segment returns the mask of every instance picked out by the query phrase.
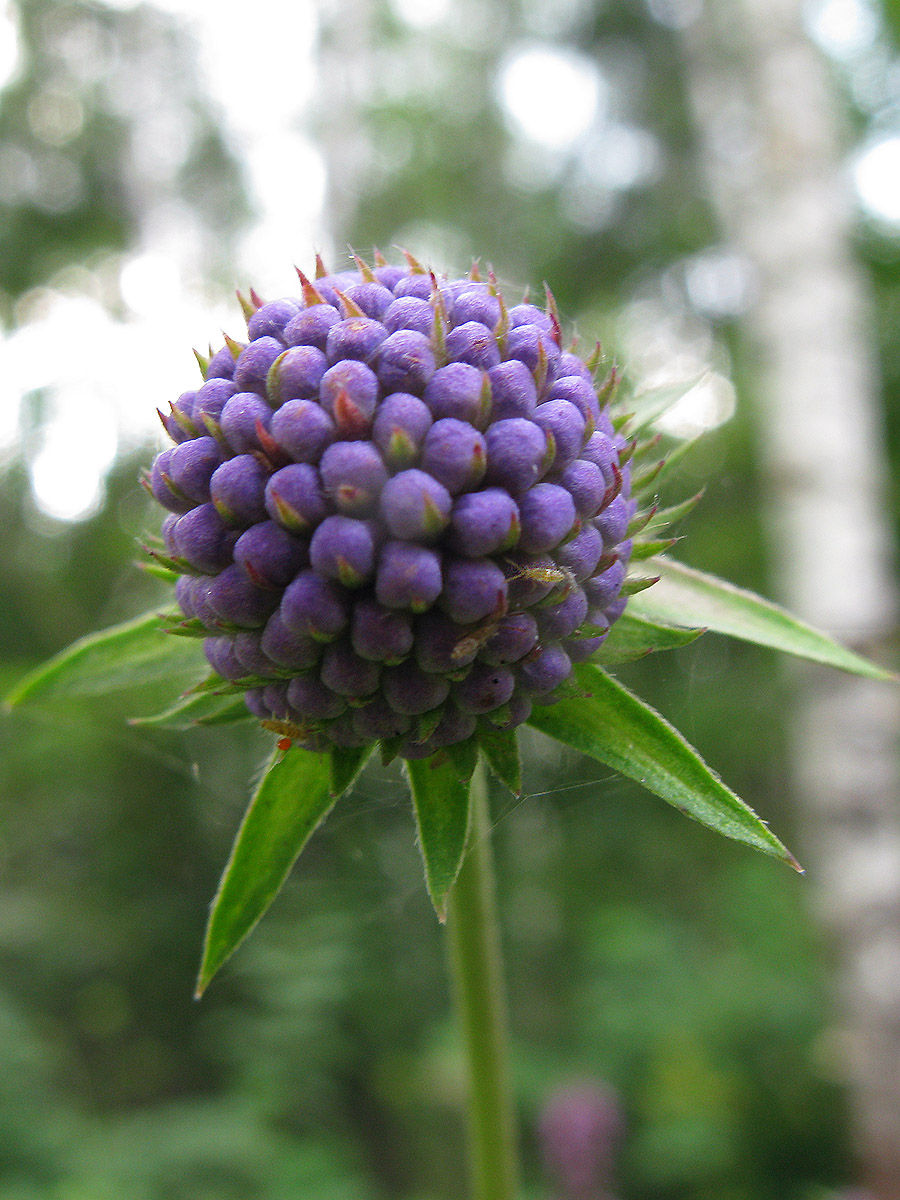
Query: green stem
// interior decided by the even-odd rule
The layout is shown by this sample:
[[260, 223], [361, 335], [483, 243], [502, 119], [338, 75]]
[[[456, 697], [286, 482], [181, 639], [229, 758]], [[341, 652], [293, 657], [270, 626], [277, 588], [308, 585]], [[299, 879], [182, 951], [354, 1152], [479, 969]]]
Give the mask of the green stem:
[[469, 1076], [468, 1116], [473, 1200], [516, 1200], [518, 1177], [515, 1127], [508, 1064], [505, 994], [493, 872], [486, 775], [483, 761], [479, 761], [472, 780], [470, 829], [466, 856], [450, 895], [448, 919], [452, 971], [458, 1013], [464, 1040]]

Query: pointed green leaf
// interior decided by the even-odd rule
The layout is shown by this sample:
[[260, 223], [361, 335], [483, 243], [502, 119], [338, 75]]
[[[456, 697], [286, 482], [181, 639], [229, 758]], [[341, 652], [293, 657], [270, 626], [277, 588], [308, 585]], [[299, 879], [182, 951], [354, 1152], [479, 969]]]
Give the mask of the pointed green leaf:
[[457, 876], [465, 849], [469, 818], [469, 785], [460, 779], [457, 764], [447, 755], [440, 752], [425, 760], [410, 760], [405, 763], [413, 799], [421, 851], [424, 863], [427, 887], [439, 919], [443, 923], [446, 919], [447, 895]]
[[246, 937], [274, 899], [308, 839], [336, 802], [330, 791], [330, 756], [292, 747], [283, 754], [277, 752], [268, 766], [245, 814], [215, 898], [208, 924], [196, 995], [200, 996], [217, 970]]
[[644, 620], [632, 614], [630, 601], [625, 612], [613, 625], [607, 638], [591, 658], [593, 662], [604, 666], [633, 661], [654, 652], [677, 648], [690, 643], [700, 636], [703, 630], [668, 626]]
[[662, 578], [653, 588], [629, 601], [629, 612], [648, 620], [685, 626], [700, 626], [853, 673], [875, 679], [893, 680], [896, 676], [837, 643], [827, 635], [806, 624], [785, 610], [753, 593], [669, 559], [659, 558], [653, 563]]
[[718, 832], [780, 858], [797, 868], [796, 861], [751, 809], [720, 781], [685, 738], [655, 711], [599, 669], [586, 663], [575, 668], [576, 676], [590, 696], [581, 700], [566, 700], [549, 707], [535, 707], [529, 722], [533, 727], [637, 781], [681, 811]]
[[331, 794], [336, 797], [343, 795], [354, 783], [377, 744], [373, 742], [367, 746], [360, 748], [347, 748], [335, 746], [330, 753], [330, 786]]
[[514, 795], [520, 796], [522, 792], [521, 768], [516, 729], [498, 729], [488, 723], [482, 723], [478, 735], [480, 746], [493, 773]]
[[184, 680], [197, 672], [205, 663], [201, 646], [192, 640], [167, 636], [164, 631], [169, 619], [154, 611], [78, 640], [23, 679], [6, 699], [9, 708], [61, 698], [94, 695], [168, 678]]
[[705, 377], [702, 373], [695, 377], [672, 384], [646, 389], [622, 401], [621, 404], [632, 416], [627, 426], [629, 435], [648, 426], [673, 407]]
[[253, 718], [243, 699], [206, 693], [189, 695], [162, 712], [149, 716], [129, 719], [129, 725], [153, 727], [176, 730], [185, 730], [198, 726], [225, 724]]

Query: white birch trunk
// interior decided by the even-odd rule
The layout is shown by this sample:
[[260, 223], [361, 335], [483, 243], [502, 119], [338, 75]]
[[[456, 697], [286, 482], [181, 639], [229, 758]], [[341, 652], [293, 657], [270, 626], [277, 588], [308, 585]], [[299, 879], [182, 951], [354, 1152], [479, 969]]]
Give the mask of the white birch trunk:
[[[757, 395], [768, 485], [771, 540], [782, 598], [800, 615], [865, 651], [877, 647], [895, 625], [897, 603], [884, 501], [885, 470], [878, 417], [879, 391], [868, 331], [871, 325], [864, 284], [849, 247], [852, 211], [826, 67], [803, 32], [800, 0], [735, 0], [712, 6], [685, 36], [694, 108], [706, 155], [710, 185], [726, 233], [756, 268], [760, 292], [747, 324], [758, 360]], [[899, 695], [887, 686], [812, 669], [800, 673], [792, 739], [801, 846], [821, 910], [837, 938], [840, 988], [840, 1067], [848, 1084], [862, 1179], [877, 1200], [900, 1200], [900, 808], [896, 754], [900, 723]]]

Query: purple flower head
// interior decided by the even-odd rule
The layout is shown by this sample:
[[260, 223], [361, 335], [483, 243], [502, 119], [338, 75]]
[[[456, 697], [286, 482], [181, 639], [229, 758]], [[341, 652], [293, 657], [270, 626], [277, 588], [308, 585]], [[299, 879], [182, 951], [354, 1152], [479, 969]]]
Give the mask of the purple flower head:
[[494, 281], [437, 279], [417, 266], [389, 267], [383, 261], [311, 280], [301, 274], [302, 295], [261, 303], [252, 292], [246, 345], [229, 339], [206, 367], [204, 382], [161, 411], [173, 444], [157, 456], [145, 483], [165, 510], [163, 560], [179, 572], [175, 597], [188, 623], [209, 633], [204, 648], [213, 671], [245, 690], [247, 712], [289, 731], [296, 744], [318, 751], [382, 741], [407, 758], [424, 758], [485, 731], [516, 729], [537, 705], [555, 702], [573, 669], [600, 646], [623, 608], [634, 505], [625, 437], [615, 430], [588, 366], [572, 351], [561, 352], [559, 322], [552, 305], [504, 304]]

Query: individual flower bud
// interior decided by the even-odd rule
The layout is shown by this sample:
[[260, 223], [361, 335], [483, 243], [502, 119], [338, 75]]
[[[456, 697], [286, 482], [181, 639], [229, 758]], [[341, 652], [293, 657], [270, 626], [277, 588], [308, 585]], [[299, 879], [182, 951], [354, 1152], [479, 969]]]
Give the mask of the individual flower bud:
[[352, 284], [344, 290], [345, 298], [351, 301], [369, 317], [376, 321], [381, 322], [385, 313], [394, 300], [394, 295], [392, 291], [379, 282], [364, 281]]
[[323, 652], [320, 674], [322, 682], [334, 692], [349, 697], [364, 697], [370, 695], [378, 689], [380, 675], [380, 667], [377, 663], [363, 658], [356, 653], [348, 641], [342, 640], [328, 645]]
[[392, 537], [415, 541], [434, 542], [449, 522], [452, 502], [450, 494], [444, 486], [424, 470], [410, 469], [397, 474], [385, 484], [380, 497], [380, 515]]
[[456, 362], [469, 364], [483, 371], [499, 365], [501, 356], [497, 341], [491, 329], [477, 321], [468, 321], [455, 327], [446, 336], [446, 353]]
[[323, 408], [333, 420], [342, 438], [353, 439], [368, 436], [379, 395], [378, 379], [373, 370], [364, 363], [352, 360], [344, 360], [336, 363], [323, 375], [320, 387], [320, 401]]
[[325, 516], [327, 512], [319, 474], [313, 466], [305, 463], [293, 463], [275, 472], [269, 479], [265, 488], [265, 510], [271, 518], [291, 533], [300, 534], [309, 533]]
[[590, 438], [583, 448], [580, 457], [594, 463], [601, 470], [608, 486], [613, 483], [614, 475], [613, 465], [618, 463], [618, 451], [612, 439], [605, 433], [598, 430]]
[[335, 364], [343, 360], [352, 359], [368, 362], [374, 358], [379, 347], [387, 336], [387, 331], [379, 322], [366, 317], [350, 317], [336, 323], [328, 333], [325, 352], [330, 364]]
[[556, 550], [555, 559], [559, 566], [569, 572], [575, 582], [581, 583], [595, 572], [604, 550], [603, 535], [591, 524], [584, 526], [576, 536]]
[[551, 333], [535, 324], [531, 323], [512, 327], [507, 337], [507, 357], [518, 359], [524, 363], [532, 373], [538, 376], [543, 360], [546, 377], [549, 381], [555, 378], [560, 352]]
[[581, 378], [593, 388], [593, 375], [589, 367], [578, 355], [567, 351], [560, 355], [557, 374], [557, 381], [574, 377]]
[[284, 339], [289, 346], [312, 346], [324, 352], [329, 330], [341, 320], [340, 314], [330, 304], [320, 304], [304, 309], [294, 316], [284, 330]]
[[439, 676], [421, 670], [414, 662], [408, 660], [400, 665], [385, 668], [382, 676], [384, 693], [387, 701], [395, 711], [408, 715], [417, 715], [430, 711], [443, 702], [449, 691], [449, 683]]
[[291, 709], [305, 721], [314, 721], [332, 719], [338, 717], [346, 710], [347, 704], [345, 697], [327, 687], [315, 673], [310, 672], [295, 677], [287, 684], [286, 699]]
[[286, 589], [281, 601], [280, 612], [283, 622], [290, 630], [323, 641], [334, 640], [348, 624], [350, 605], [345, 591], [335, 583], [320, 576], [313, 570], [306, 570], [299, 573]]
[[234, 545], [233, 555], [235, 563], [242, 568], [249, 579], [259, 587], [274, 589], [285, 588], [298, 572], [309, 565], [309, 551], [306, 543], [290, 533], [273, 521], [265, 521], [254, 525], [240, 535]]
[[210, 481], [213, 473], [222, 461], [222, 450], [214, 438], [203, 436], [180, 444], [172, 449], [168, 462], [167, 473], [171, 480], [171, 485], [176, 492], [185, 496], [196, 504], [206, 503], [210, 497]]
[[235, 654], [232, 636], [216, 636], [204, 640], [203, 647], [205, 656], [209, 664], [216, 673], [224, 679], [235, 682], [246, 677], [245, 670]]
[[287, 671], [305, 671], [315, 666], [320, 658], [323, 649], [320, 641], [312, 637], [309, 633], [289, 627], [285, 622], [283, 617], [284, 599], [280, 608], [269, 619], [261, 636], [261, 647], [264, 653], [278, 666]]
[[467, 422], [453, 418], [443, 418], [435, 421], [424, 437], [421, 466], [444, 486], [452, 496], [477, 487], [484, 477], [487, 465], [487, 444], [483, 435]]
[[365, 515], [373, 510], [388, 476], [384, 463], [376, 447], [370, 442], [335, 442], [324, 451], [320, 465], [322, 482], [326, 494], [342, 514], [354, 516]]
[[603, 537], [605, 547], [610, 549], [624, 539], [632, 513], [632, 508], [628, 500], [621, 493], [595, 518], [594, 524]]
[[271, 591], [257, 587], [237, 565], [232, 564], [212, 579], [207, 592], [208, 603], [219, 618], [228, 624], [244, 628], [262, 627], [278, 606], [278, 596]]
[[501, 614], [505, 607], [507, 596], [507, 586], [503, 571], [489, 559], [472, 560], [447, 556], [444, 565], [444, 587], [438, 602], [443, 611], [453, 620], [463, 624], [479, 621], [492, 614]]
[[528, 418], [532, 416], [537, 404], [537, 391], [533, 375], [526, 365], [517, 359], [511, 359], [492, 368], [488, 373], [492, 403], [491, 414], [494, 421], [515, 418]]
[[222, 411], [220, 421], [222, 434], [235, 454], [248, 454], [262, 449], [257, 426], [261, 426], [264, 430], [268, 430], [272, 416], [272, 410], [263, 398], [254, 392], [240, 392], [227, 401]]
[[378, 739], [388, 739], [400, 736], [410, 729], [412, 722], [410, 718], [393, 710], [384, 698], [378, 696], [361, 707], [355, 708], [352, 714], [353, 729], [368, 741]]
[[595, 463], [582, 458], [577, 458], [563, 472], [559, 480], [560, 484], [567, 489], [572, 497], [578, 516], [585, 519], [595, 516], [600, 507], [607, 489], [607, 483], [600, 469]]
[[522, 326], [534, 326], [546, 333], [552, 335], [554, 331], [552, 319], [549, 314], [535, 305], [528, 303], [521, 303], [510, 308], [508, 312], [510, 328], [516, 328]]
[[501, 618], [481, 648], [479, 657], [488, 664], [499, 665], [516, 663], [532, 650], [538, 642], [538, 625], [533, 615], [528, 612], [514, 612]]
[[264, 337], [270, 337], [282, 340], [285, 328], [301, 309], [301, 303], [293, 298], [283, 298], [261, 305], [247, 322], [248, 336], [252, 341]]
[[174, 552], [193, 568], [206, 574], [214, 574], [228, 566], [232, 560], [235, 533], [227, 528], [212, 502], [198, 505], [177, 519], [172, 535]]
[[459, 292], [455, 297], [453, 303], [453, 319], [455, 325], [462, 325], [469, 322], [478, 323], [490, 330], [494, 330], [501, 319], [501, 307], [499, 299], [484, 288], [471, 287]]
[[242, 454], [226, 461], [216, 468], [210, 480], [210, 493], [213, 504], [225, 523], [229, 525], [245, 527], [267, 519], [266, 503], [265, 499], [269, 473], [259, 460], [252, 455]]
[[535, 424], [552, 437], [555, 453], [549, 468], [560, 473], [577, 459], [584, 443], [586, 426], [584, 418], [578, 408], [565, 399], [551, 399], [540, 405], [536, 410], [532, 418]]
[[546, 434], [531, 421], [521, 418], [510, 418], [497, 421], [488, 428], [485, 435], [487, 451], [487, 466], [485, 477], [487, 483], [506, 488], [513, 496], [519, 496], [533, 486], [547, 469], [548, 445]]
[[571, 661], [559, 643], [548, 643], [537, 649], [518, 664], [517, 670], [520, 683], [526, 692], [533, 695], [541, 695], [552, 692], [569, 677], [571, 670]]
[[364, 658], [390, 663], [400, 661], [406, 657], [413, 648], [414, 640], [413, 628], [410, 619], [405, 613], [387, 608], [371, 599], [361, 598], [354, 604], [351, 623], [351, 640], [354, 650]]
[[396, 540], [387, 542], [382, 548], [376, 575], [376, 596], [379, 602], [389, 608], [408, 609], [413, 612], [425, 612], [441, 594], [442, 584], [441, 560], [434, 550], [417, 544]]
[[505, 490], [497, 488], [488, 488], [481, 491], [463, 494], [454, 502], [451, 519], [451, 529], [448, 543], [457, 553], [473, 558], [486, 556], [510, 549], [517, 544], [520, 534], [519, 509], [517, 504]]
[[387, 396], [378, 407], [372, 429], [372, 439], [389, 469], [398, 470], [412, 466], [418, 458], [424, 440], [432, 424], [432, 415], [422, 399], [407, 393], [399, 392]]
[[[183, 493], [177, 490], [169, 474], [172, 455], [181, 446], [176, 446], [163, 451], [155, 458], [150, 474], [150, 487], [155, 500], [174, 513], [185, 512], [192, 506], [192, 501]], [[191, 445], [188, 441], [183, 445]]]
[[432, 610], [419, 618], [416, 628], [415, 643], [415, 655], [417, 663], [424, 671], [451, 676], [470, 666], [475, 661], [485, 633], [478, 625], [463, 626], [437, 610]]
[[373, 577], [377, 550], [372, 528], [367, 521], [334, 514], [325, 518], [313, 534], [309, 549], [309, 556], [312, 567], [319, 575], [336, 581], [349, 588], [359, 588]]
[[396, 391], [421, 393], [435, 372], [435, 360], [429, 338], [424, 334], [411, 330], [398, 330], [387, 337], [380, 345], [377, 356], [377, 374], [382, 389], [387, 393]]
[[512, 696], [517, 682], [513, 672], [503, 666], [477, 663], [463, 680], [454, 685], [454, 699], [458, 706], [465, 711], [479, 715], [489, 713], [507, 702]]
[[238, 391], [253, 391], [265, 396], [266, 392], [266, 382], [269, 371], [275, 361], [284, 351], [284, 344], [278, 339], [271, 337], [261, 337], [249, 343], [240, 353], [236, 361], [233, 379]]
[[569, 576], [568, 572], [547, 555], [534, 555], [517, 548], [502, 558], [507, 581], [510, 608], [526, 609], [543, 600], [556, 590]]
[[483, 371], [465, 362], [452, 362], [435, 371], [424, 390], [423, 397], [435, 420], [442, 418], [453, 418], [482, 428], [488, 417], [490, 406], [490, 393]]
[[230, 378], [210, 378], [197, 391], [193, 407], [193, 421], [200, 432], [205, 432], [207, 428], [204, 418], [218, 422], [226, 402], [239, 391]]
[[205, 380], [210, 381], [216, 379], [232, 380], [234, 369], [234, 357], [229, 347], [226, 345], [214, 354], [207, 367], [205, 374]]
[[600, 418], [600, 411], [595, 388], [590, 379], [579, 376], [556, 377], [550, 388], [548, 403], [557, 400], [565, 400], [574, 405], [580, 412], [588, 428], [595, 428]]
[[[588, 613], [588, 596], [582, 587], [573, 587], [566, 598], [559, 604], [541, 607], [535, 609], [542, 642], [560, 641], [574, 634], [585, 621]], [[585, 587], [591, 586], [589, 581]]]
[[585, 581], [584, 588], [591, 605], [603, 610], [618, 597], [626, 577], [627, 567], [623, 562], [617, 559], [606, 570], [594, 575]]
[[384, 313], [382, 321], [389, 334], [396, 332], [401, 329], [414, 330], [430, 338], [434, 324], [434, 309], [427, 300], [409, 296], [405, 296], [394, 300]]
[[287, 401], [297, 399], [313, 400], [318, 399], [320, 385], [328, 368], [328, 361], [323, 352], [315, 346], [291, 346], [275, 360], [267, 376], [267, 398], [272, 407], [277, 407]]
[[243, 668], [245, 677], [266, 678], [277, 678], [279, 674], [278, 668], [264, 652], [261, 646], [261, 632], [257, 629], [239, 633], [234, 637], [233, 644], [235, 656]]
[[327, 412], [317, 403], [302, 398], [286, 401], [271, 417], [270, 433], [284, 453], [297, 463], [317, 463], [326, 447], [337, 437], [334, 424]]
[[519, 543], [522, 548], [531, 553], [539, 553], [551, 550], [558, 546], [571, 530], [576, 518], [575, 508], [571, 495], [564, 487], [549, 483], [538, 483], [519, 498], [519, 507], [521, 531]]

